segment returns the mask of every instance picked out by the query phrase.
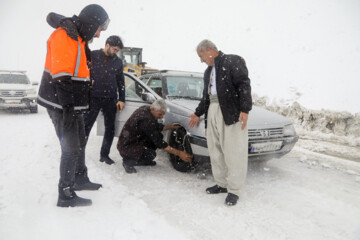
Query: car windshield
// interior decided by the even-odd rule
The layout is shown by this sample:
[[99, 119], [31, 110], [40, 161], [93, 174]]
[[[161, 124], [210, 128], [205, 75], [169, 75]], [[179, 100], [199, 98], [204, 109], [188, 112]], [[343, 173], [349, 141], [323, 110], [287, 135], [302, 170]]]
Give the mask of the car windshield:
[[26, 75], [14, 74], [0, 74], [0, 83], [5, 84], [29, 84], [30, 82]]
[[202, 98], [203, 90], [204, 87], [203, 78], [197, 77], [172, 76], [168, 76], [167, 78], [166, 76], [168, 92], [168, 97], [173, 98], [183, 98], [199, 100]]

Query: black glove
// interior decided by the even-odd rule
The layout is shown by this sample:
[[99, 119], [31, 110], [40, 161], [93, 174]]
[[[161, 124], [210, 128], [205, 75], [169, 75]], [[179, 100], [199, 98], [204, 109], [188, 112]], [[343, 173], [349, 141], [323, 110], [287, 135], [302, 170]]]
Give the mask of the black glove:
[[68, 106], [63, 108], [63, 128], [66, 129], [70, 129], [74, 126], [75, 122], [75, 114], [74, 107], [72, 106], [70, 107]]

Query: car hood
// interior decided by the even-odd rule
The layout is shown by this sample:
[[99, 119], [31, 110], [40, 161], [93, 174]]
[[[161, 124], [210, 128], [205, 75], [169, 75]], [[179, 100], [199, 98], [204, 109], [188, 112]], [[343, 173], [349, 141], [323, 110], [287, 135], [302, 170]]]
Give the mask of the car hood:
[[35, 88], [30, 84], [10, 84], [2, 83], [4, 84], [0, 84], [0, 89], [3, 90], [27, 90]]
[[193, 112], [194, 112], [200, 101], [196, 100], [182, 99], [173, 99], [169, 101], [172, 101], [170, 102], [175, 104], [181, 106]]
[[[286, 126], [284, 125], [292, 124], [291, 120], [281, 115], [267, 110], [256, 106], [253, 106], [252, 110], [249, 113], [248, 129], [272, 128], [276, 128]], [[172, 103], [187, 109], [193, 112], [194, 112], [199, 103], [200, 102], [196, 100], [182, 99], [175, 99], [171, 100]]]

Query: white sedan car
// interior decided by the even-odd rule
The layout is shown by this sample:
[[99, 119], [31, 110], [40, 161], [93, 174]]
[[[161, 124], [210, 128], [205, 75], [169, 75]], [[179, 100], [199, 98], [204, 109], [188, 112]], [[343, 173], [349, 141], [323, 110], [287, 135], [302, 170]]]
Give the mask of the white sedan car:
[[[193, 128], [188, 127], [189, 117], [198, 105], [203, 93], [203, 73], [198, 73], [164, 70], [154, 73], [143, 75], [140, 80], [135, 76], [128, 73], [124, 73], [125, 77], [126, 93], [126, 102], [125, 107], [122, 112], [117, 112], [116, 123], [116, 130], [115, 135], [118, 137], [123, 126], [132, 113], [139, 107], [143, 105], [149, 105], [155, 100], [161, 98], [165, 99], [168, 107], [168, 110], [163, 119], [164, 124], [169, 125], [175, 124], [183, 127], [176, 130], [164, 132], [164, 138], [172, 147], [183, 150], [194, 155], [194, 160], [190, 163], [186, 163], [174, 155], [170, 155], [170, 160], [175, 169], [182, 171], [190, 171], [194, 169], [202, 168], [209, 165], [209, 156], [205, 134], [205, 129], [204, 118], [201, 117], [199, 125]], [[291, 151], [298, 139], [291, 120], [280, 115], [254, 106], [249, 115], [248, 126], [249, 146], [248, 144], [249, 160], [259, 160], [261, 161], [280, 157]], [[97, 121], [97, 135], [104, 135], [104, 130], [103, 115], [99, 114]]]

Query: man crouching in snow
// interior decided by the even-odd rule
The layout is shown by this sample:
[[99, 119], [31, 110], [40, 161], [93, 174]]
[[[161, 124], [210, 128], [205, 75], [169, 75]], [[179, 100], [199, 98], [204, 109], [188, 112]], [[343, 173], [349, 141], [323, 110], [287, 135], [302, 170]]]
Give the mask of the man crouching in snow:
[[179, 156], [183, 161], [188, 162], [192, 160], [192, 155], [182, 151], [170, 147], [163, 139], [162, 131], [166, 130], [177, 129], [179, 126], [164, 125], [157, 122], [158, 119], [162, 119], [165, 114], [167, 108], [166, 103], [163, 99], [159, 99], [152, 103], [151, 107], [145, 105], [137, 109], [130, 117], [125, 124], [120, 134], [117, 146], [121, 156], [123, 157], [123, 167], [127, 173], [135, 173], [137, 172], [134, 166], [152, 166], [156, 165], [155, 159], [156, 155], [156, 149], [159, 148], [163, 149], [169, 153]]
[[79, 15], [68, 18], [54, 13], [50, 13], [47, 18], [48, 23], [56, 29], [50, 36], [47, 42], [47, 52], [45, 66], [39, 91], [38, 102], [41, 106], [46, 107], [60, 141], [61, 150], [60, 173], [60, 178], [58, 186], [59, 193], [57, 206], [62, 207], [89, 206], [93, 202], [89, 199], [78, 197], [74, 191], [81, 190], [98, 190], [102, 185], [90, 182], [87, 173], [87, 168], [85, 164], [85, 131], [82, 113], [89, 109], [90, 73], [87, 63], [90, 61], [88, 43], [95, 37], [99, 37], [101, 31], [106, 30], [109, 21], [108, 14], [100, 5], [92, 4], [85, 7]]

